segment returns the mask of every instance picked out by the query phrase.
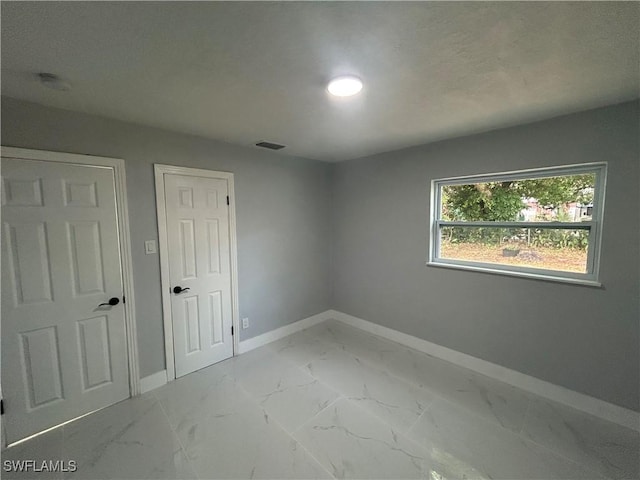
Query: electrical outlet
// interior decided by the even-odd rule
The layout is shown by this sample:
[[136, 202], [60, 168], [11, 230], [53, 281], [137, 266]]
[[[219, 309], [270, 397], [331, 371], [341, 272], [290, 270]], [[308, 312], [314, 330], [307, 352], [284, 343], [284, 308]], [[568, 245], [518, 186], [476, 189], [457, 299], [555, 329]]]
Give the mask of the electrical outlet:
[[242, 321], [242, 328], [245, 329], [249, 328], [249, 318], [243, 318]]

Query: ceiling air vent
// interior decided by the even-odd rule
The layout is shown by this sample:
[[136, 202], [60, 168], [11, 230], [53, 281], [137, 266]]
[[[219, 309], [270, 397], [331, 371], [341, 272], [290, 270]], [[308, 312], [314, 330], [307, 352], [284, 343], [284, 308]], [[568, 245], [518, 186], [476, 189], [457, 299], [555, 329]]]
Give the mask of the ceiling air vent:
[[256, 146], [273, 150], [279, 150], [285, 148], [285, 146], [283, 145], [273, 143], [264, 141], [263, 141], [256, 143]]

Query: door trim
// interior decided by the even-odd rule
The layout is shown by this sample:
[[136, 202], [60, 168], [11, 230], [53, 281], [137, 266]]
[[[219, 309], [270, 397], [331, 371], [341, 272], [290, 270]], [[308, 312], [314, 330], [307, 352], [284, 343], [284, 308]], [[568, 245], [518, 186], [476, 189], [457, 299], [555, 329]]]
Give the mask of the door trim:
[[237, 251], [234, 182], [234, 174], [230, 172], [217, 171], [160, 164], [154, 164], [154, 169], [156, 192], [156, 206], [158, 226], [160, 262], [161, 266], [162, 302], [164, 328], [167, 380], [171, 381], [176, 378], [173, 339], [173, 325], [171, 311], [171, 307], [168, 246], [168, 238], [166, 212], [164, 174], [170, 174], [223, 179], [227, 181], [230, 201], [229, 210], [229, 230], [230, 245], [232, 324], [234, 330], [233, 341], [233, 355], [239, 355], [239, 313], [238, 290]]
[[114, 179], [116, 203], [116, 209], [120, 247], [123, 282], [123, 294], [126, 300], [124, 304], [126, 340], [127, 344], [130, 397], [140, 395], [139, 358], [135, 314], [135, 305], [129, 219], [126, 184], [125, 163], [123, 159], [112, 158], [88, 155], [9, 147], [1, 146], [0, 156], [10, 158], [29, 160], [35, 160], [92, 166], [111, 167], [114, 172]]

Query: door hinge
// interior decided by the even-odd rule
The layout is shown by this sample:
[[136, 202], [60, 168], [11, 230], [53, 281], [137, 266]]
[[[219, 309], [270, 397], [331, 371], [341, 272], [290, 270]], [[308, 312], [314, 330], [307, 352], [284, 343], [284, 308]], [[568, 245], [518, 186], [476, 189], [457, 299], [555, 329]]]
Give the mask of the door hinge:
[[234, 328], [235, 327], [231, 326], [231, 331], [232, 337], [234, 334]]
[[123, 304], [126, 303], [126, 299], [124, 295], [122, 298], [123, 298]]
[[228, 196], [226, 197], [227, 205], [230, 205], [230, 197]]
[[2, 399], [0, 399], [0, 415], [4, 415], [5, 411], [4, 406], [4, 400]]

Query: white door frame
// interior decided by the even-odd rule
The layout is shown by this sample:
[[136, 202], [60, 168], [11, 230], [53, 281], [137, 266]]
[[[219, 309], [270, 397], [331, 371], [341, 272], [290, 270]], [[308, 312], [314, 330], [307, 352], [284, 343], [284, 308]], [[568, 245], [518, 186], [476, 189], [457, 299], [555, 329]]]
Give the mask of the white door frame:
[[126, 189], [125, 165], [124, 160], [106, 157], [10, 147], [1, 146], [0, 156], [10, 158], [95, 166], [109, 167], [114, 169], [114, 176], [117, 217], [123, 285], [125, 324], [128, 358], [128, 365], [130, 396], [140, 395], [140, 384], [137, 337], [136, 329], [133, 278], [128, 207]]
[[227, 181], [229, 200], [229, 223], [231, 278], [232, 314], [232, 323], [234, 331], [233, 340], [233, 355], [239, 355], [239, 314], [238, 291], [237, 253], [235, 202], [234, 187], [234, 173], [159, 164], [154, 164], [157, 213], [161, 270], [162, 299], [165, 345], [167, 379], [172, 382], [176, 377], [173, 338], [173, 325], [171, 311], [171, 285], [169, 271], [168, 238], [166, 210], [164, 175], [166, 174], [223, 179]]

